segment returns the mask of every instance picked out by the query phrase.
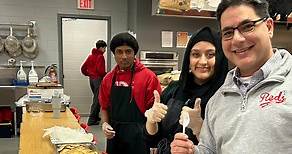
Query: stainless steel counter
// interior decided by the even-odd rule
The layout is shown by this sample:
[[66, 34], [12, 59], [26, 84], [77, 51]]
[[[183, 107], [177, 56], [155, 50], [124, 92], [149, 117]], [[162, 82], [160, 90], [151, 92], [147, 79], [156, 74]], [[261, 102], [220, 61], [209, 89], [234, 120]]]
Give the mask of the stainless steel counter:
[[15, 102], [21, 97], [26, 94], [27, 90], [27, 87], [25, 86], [0, 86], [0, 106], [11, 106], [11, 104]]
[[[17, 135], [17, 128], [21, 127], [19, 126], [21, 125], [17, 125], [17, 121], [21, 121], [21, 119], [17, 119], [16, 108], [15, 102], [20, 98], [27, 93], [27, 87], [25, 86], [0, 86], [0, 107], [10, 107], [14, 115], [13, 117], [13, 121], [11, 121], [13, 128], [14, 135]], [[10, 123], [0, 123], [3, 125], [10, 125]]]

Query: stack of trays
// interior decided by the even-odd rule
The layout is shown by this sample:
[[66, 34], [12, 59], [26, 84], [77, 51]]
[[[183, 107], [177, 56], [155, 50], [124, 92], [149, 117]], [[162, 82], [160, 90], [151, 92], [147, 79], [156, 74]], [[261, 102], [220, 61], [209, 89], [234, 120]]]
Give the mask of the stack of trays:
[[99, 152], [97, 152], [95, 145], [93, 143], [89, 142], [90, 143], [64, 143], [54, 144], [56, 149], [56, 153], [59, 154], [71, 154], [75, 153], [82, 154], [99, 154]]
[[[26, 111], [29, 112], [31, 111], [32, 107], [36, 105], [36, 103], [37, 103], [38, 106], [41, 111], [46, 112], [51, 112], [53, 111], [52, 107], [52, 103], [47, 103], [39, 102], [25, 102], [26, 106]], [[61, 103], [61, 107], [60, 111], [63, 112], [67, 111], [66, 110], [66, 105], [63, 103]]]

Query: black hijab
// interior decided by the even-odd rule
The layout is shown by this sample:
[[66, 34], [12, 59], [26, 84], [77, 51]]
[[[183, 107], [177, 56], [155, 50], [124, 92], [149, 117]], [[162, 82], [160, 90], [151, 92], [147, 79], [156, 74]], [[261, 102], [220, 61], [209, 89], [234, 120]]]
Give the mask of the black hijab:
[[[202, 116], [204, 116], [204, 110], [207, 102], [217, 90], [223, 83], [225, 79], [226, 75], [228, 71], [228, 62], [226, 58], [223, 53], [220, 40], [219, 34], [214, 32], [208, 27], [204, 27], [192, 35], [187, 45], [186, 50], [184, 54], [184, 56], [182, 68], [179, 80], [180, 87], [182, 88], [181, 94], [186, 95], [189, 97], [192, 96], [191, 99], [193, 103], [195, 98], [200, 97], [202, 100], [201, 104], [202, 110]], [[200, 42], [201, 41], [206, 41], [212, 43], [215, 47], [216, 51], [215, 52], [215, 69], [214, 76], [207, 82], [202, 85], [199, 85], [194, 82], [194, 78], [195, 78], [193, 74], [189, 72], [190, 58], [189, 60], [191, 50], [196, 43]], [[193, 105], [194, 104], [189, 105], [192, 107]]]

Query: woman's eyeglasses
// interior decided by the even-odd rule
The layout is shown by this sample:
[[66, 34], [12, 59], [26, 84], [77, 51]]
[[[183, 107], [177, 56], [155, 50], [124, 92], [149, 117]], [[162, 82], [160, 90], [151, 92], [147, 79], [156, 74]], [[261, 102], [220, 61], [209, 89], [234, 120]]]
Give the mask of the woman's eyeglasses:
[[229, 40], [233, 38], [235, 29], [237, 29], [240, 33], [244, 35], [253, 31], [254, 31], [256, 24], [260, 22], [263, 22], [268, 19], [268, 17], [265, 17], [261, 18], [257, 20], [244, 22], [240, 24], [236, 27], [232, 27], [224, 29], [221, 32], [221, 36], [223, 40]]

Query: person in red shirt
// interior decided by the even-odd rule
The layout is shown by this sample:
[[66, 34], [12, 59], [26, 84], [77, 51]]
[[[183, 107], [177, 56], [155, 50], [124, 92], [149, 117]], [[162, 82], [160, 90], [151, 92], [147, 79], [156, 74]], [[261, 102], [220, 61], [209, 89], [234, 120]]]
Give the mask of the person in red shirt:
[[93, 48], [90, 55], [87, 58], [83, 64], [82, 63], [81, 70], [82, 74], [89, 77], [90, 85], [93, 95], [93, 101], [91, 106], [90, 113], [88, 121], [88, 125], [98, 125], [101, 119], [99, 116], [100, 108], [100, 106], [98, 102], [98, 96], [99, 88], [101, 81], [105, 75], [106, 74], [105, 69], [105, 60], [103, 55], [107, 46], [106, 42], [102, 40], [100, 40], [96, 42], [96, 48]]
[[103, 119], [102, 129], [107, 139], [107, 146], [106, 150], [108, 154], [124, 153], [131, 154], [137, 153], [142, 154], [149, 154], [149, 148], [146, 144], [143, 138], [143, 130], [146, 120], [144, 113], [147, 109], [151, 108], [154, 102], [154, 89], [161, 93], [161, 88], [160, 83], [156, 75], [142, 64], [135, 56], [139, 48], [137, 40], [130, 34], [126, 32], [127, 33], [120, 33], [114, 36], [111, 41], [110, 48], [114, 55], [115, 60], [117, 64], [104, 78], [99, 89], [99, 102], [101, 106], [102, 119]]

